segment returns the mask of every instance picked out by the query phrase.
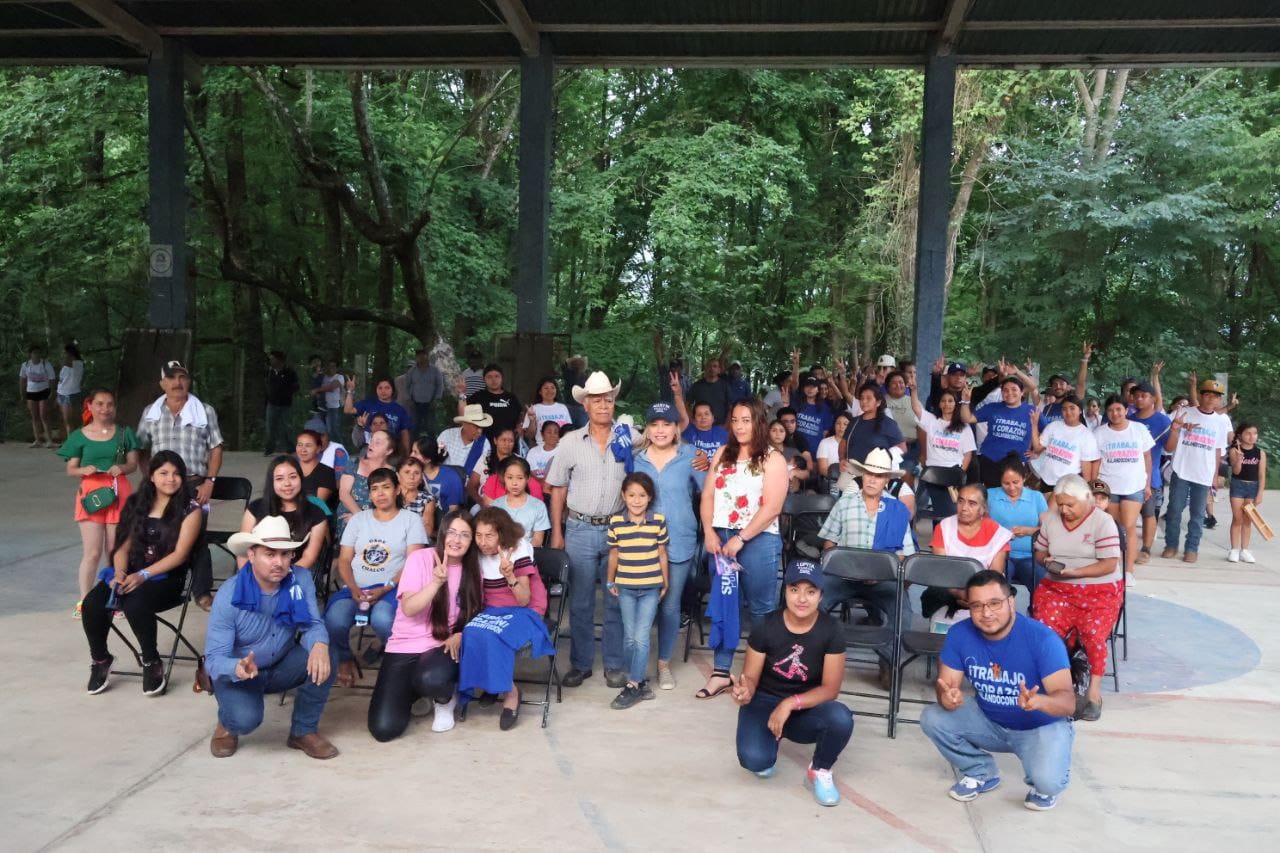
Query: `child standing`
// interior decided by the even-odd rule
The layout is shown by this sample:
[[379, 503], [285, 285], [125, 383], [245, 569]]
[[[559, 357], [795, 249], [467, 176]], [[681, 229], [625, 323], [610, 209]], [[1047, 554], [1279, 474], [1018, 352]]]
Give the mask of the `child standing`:
[[502, 509], [517, 523], [523, 527], [525, 540], [534, 547], [541, 547], [545, 536], [551, 525], [546, 505], [543, 501], [533, 498], [528, 491], [530, 469], [527, 460], [517, 456], [509, 456], [500, 463], [498, 472], [504, 484], [505, 494], [494, 501], [492, 505]]
[[626, 709], [640, 701], [655, 698], [646, 677], [651, 631], [660, 602], [668, 587], [667, 528], [664, 516], [649, 510], [656, 497], [656, 486], [647, 474], [636, 472], [626, 476], [621, 485], [625, 511], [610, 518], [606, 539], [610, 548], [607, 590], [618, 599], [623, 630], [624, 656], [629, 665], [628, 682], [611, 704], [612, 709]]
[[1259, 430], [1255, 424], [1241, 423], [1236, 432], [1235, 440], [1228, 450], [1228, 459], [1232, 473], [1229, 495], [1233, 518], [1230, 533], [1230, 550], [1227, 558], [1229, 562], [1255, 563], [1256, 559], [1248, 549], [1253, 525], [1243, 508], [1251, 501], [1256, 507], [1262, 504], [1266, 480], [1266, 453], [1258, 445]]

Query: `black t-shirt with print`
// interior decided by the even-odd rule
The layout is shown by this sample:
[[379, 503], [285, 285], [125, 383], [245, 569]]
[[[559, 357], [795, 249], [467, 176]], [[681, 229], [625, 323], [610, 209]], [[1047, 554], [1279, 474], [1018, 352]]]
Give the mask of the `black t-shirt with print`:
[[492, 427], [493, 433], [505, 429], [517, 429], [522, 409], [520, 402], [515, 395], [507, 391], [496, 395], [485, 388], [467, 397], [467, 403], [480, 405], [485, 413], [491, 416], [494, 422]]
[[785, 625], [783, 609], [772, 613], [752, 630], [748, 642], [750, 648], [764, 654], [765, 658], [758, 689], [774, 696], [793, 696], [807, 691], [821, 684], [824, 658], [828, 654], [844, 654], [846, 647], [840, 625], [835, 618], [825, 613], [820, 613], [816, 622], [806, 634], [794, 634]]

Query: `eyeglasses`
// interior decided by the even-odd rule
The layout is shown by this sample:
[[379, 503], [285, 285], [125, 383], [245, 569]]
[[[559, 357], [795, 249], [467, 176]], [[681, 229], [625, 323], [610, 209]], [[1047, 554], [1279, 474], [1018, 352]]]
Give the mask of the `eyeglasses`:
[[467, 530], [458, 530], [450, 529], [445, 532], [445, 539], [451, 538], [467, 540], [471, 539], [471, 533]]
[[996, 600], [985, 602], [970, 602], [969, 607], [970, 611], [985, 614], [995, 613], [999, 611], [1011, 596], [1006, 596]]

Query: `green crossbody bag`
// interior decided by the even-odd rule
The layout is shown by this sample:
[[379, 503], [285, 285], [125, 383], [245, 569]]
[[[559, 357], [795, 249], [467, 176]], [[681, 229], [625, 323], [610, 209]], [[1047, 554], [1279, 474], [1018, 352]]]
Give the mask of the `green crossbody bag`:
[[111, 486], [102, 486], [84, 495], [81, 499], [81, 504], [85, 512], [90, 515], [98, 512], [114, 504], [118, 498], [117, 485], [117, 478], [113, 477]]

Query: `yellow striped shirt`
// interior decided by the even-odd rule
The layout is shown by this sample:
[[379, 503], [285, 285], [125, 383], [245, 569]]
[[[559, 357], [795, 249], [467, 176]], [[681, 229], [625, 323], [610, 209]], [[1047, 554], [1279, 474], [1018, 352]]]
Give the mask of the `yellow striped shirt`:
[[662, 573], [659, 558], [659, 547], [668, 544], [668, 533], [665, 518], [662, 514], [650, 512], [642, 523], [633, 522], [625, 514], [615, 515], [610, 518], [607, 530], [607, 541], [610, 548], [618, 551], [618, 562], [614, 580], [617, 585], [635, 588], [658, 587], [662, 585]]

